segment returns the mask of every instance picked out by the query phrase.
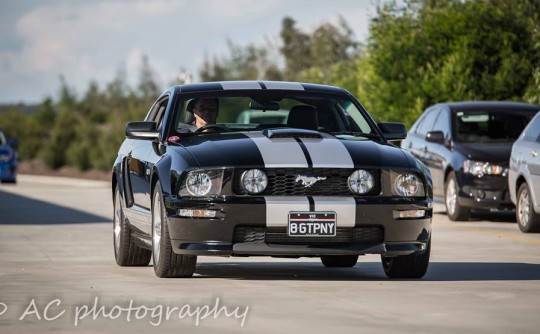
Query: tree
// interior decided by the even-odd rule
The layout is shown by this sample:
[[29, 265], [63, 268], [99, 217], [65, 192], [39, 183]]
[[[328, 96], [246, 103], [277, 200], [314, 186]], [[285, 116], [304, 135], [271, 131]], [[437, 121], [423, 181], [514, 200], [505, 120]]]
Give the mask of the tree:
[[311, 36], [303, 32], [296, 27], [296, 21], [289, 17], [285, 17], [282, 21], [282, 27], [280, 35], [282, 42], [281, 52], [285, 59], [286, 73], [286, 79], [293, 80], [297, 77], [300, 72], [311, 67], [313, 63], [313, 58], [311, 46]]
[[142, 58], [142, 64], [140, 74], [138, 87], [138, 91], [141, 97], [145, 101], [154, 101], [158, 97], [161, 92], [159, 86], [156, 81], [154, 72], [149, 63], [148, 57], [145, 54]]
[[[295, 27], [295, 21], [287, 16], [282, 22], [281, 36], [283, 45], [281, 51], [285, 59], [287, 78], [291, 80], [312, 82], [328, 84], [334, 84], [334, 79], [340, 79], [336, 74], [342, 74], [354, 69], [356, 60], [360, 55], [360, 43], [355, 40], [353, 31], [341, 16], [337, 25], [328, 22], [320, 24], [311, 34], [303, 32]], [[352, 77], [347, 74], [348, 79]]]
[[[229, 40], [228, 43], [229, 55], [220, 59], [215, 56], [211, 58], [206, 56], [200, 72], [201, 80], [206, 81], [241, 80], [281, 80], [283, 76], [271, 51], [271, 47], [258, 46], [254, 44], [248, 44], [246, 47], [235, 44]], [[273, 45], [268, 41], [267, 45]]]
[[400, 120], [410, 125], [426, 106], [440, 101], [463, 100], [522, 100], [525, 93], [533, 82], [533, 72], [540, 64], [538, 29], [539, 2], [524, 0], [509, 2], [501, 0], [469, 1], [453, 0], [408, 0], [403, 3], [391, 2], [378, 7], [378, 14], [371, 24], [368, 48], [368, 58], [361, 69], [365, 74], [361, 76], [357, 93], [372, 111], [379, 117]]

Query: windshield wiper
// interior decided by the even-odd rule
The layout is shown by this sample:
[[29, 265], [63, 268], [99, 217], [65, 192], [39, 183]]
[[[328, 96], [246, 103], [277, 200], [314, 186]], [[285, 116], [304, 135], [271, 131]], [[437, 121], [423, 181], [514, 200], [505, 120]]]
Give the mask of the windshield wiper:
[[337, 132], [329, 132], [329, 134], [331, 134], [335, 136], [338, 135], [350, 135], [356, 137], [363, 137], [371, 139], [380, 139], [381, 137], [377, 134], [368, 133], [351, 131], [339, 131]]

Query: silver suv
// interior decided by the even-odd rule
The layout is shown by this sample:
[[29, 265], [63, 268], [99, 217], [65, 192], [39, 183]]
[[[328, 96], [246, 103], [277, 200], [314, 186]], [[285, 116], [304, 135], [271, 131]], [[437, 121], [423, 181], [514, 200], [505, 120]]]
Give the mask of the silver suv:
[[509, 187], [511, 200], [516, 206], [516, 217], [520, 230], [525, 233], [534, 232], [540, 232], [540, 111], [530, 122], [513, 145], [510, 159], [509, 170]]

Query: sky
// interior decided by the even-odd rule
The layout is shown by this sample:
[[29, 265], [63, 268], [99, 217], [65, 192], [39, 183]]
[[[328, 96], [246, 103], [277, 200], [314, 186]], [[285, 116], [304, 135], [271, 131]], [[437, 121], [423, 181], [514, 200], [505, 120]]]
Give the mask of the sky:
[[194, 81], [199, 81], [198, 73], [206, 56], [224, 57], [228, 55], [227, 41], [231, 40], [238, 45], [276, 43], [279, 39], [282, 19], [286, 16], [292, 17], [300, 29], [310, 33], [323, 22], [337, 23], [341, 15], [353, 30], [357, 39], [363, 41], [367, 38], [370, 20], [375, 14], [376, 0], [127, 0], [95, 0], [91, 1], [75, 0], [0, 0], [0, 103], [38, 103], [47, 97], [56, 97], [60, 86], [60, 76], [64, 77], [68, 85], [80, 95], [84, 94], [91, 80], [96, 80], [101, 87], [115, 78], [122, 68], [126, 71], [128, 83], [133, 87], [138, 81], [142, 60], [146, 55], [161, 87], [165, 88], [178, 77], [181, 71], [193, 73]]

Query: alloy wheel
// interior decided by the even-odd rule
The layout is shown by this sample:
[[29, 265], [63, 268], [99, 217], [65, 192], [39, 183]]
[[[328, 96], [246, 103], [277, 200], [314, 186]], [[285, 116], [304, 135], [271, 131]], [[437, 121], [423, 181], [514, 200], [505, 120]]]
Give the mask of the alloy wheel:
[[529, 190], [525, 189], [520, 193], [518, 204], [518, 213], [519, 217], [518, 222], [521, 225], [525, 227], [529, 223], [530, 215], [530, 202], [528, 191]]
[[124, 218], [123, 211], [121, 206], [120, 193], [116, 191], [115, 198], [114, 209], [115, 209], [113, 233], [114, 235], [114, 245], [115, 253], [118, 255], [120, 251], [120, 242], [122, 227], [123, 220]]
[[154, 198], [152, 220], [153, 218], [153, 222], [152, 226], [153, 230], [153, 234], [152, 238], [153, 238], [152, 246], [153, 256], [155, 264], [159, 263], [160, 252], [161, 236], [162, 215], [162, 211], [160, 194], [158, 192]]
[[445, 198], [447, 210], [449, 211], [448, 214], [453, 215], [455, 214], [456, 208], [457, 196], [457, 192], [456, 185], [454, 179], [450, 179], [446, 190], [446, 200]]

